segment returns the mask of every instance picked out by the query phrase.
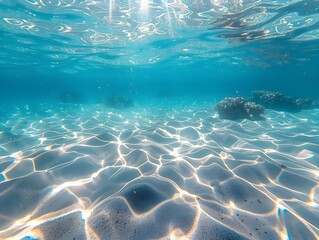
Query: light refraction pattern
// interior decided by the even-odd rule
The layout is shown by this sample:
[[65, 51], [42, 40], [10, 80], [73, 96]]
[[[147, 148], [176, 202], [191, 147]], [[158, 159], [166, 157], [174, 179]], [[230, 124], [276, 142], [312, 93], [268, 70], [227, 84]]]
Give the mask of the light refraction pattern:
[[[127, 65], [132, 66], [147, 66], [161, 63], [166, 64], [178, 63], [183, 64], [205, 60], [238, 64], [244, 62], [248, 65], [268, 66], [271, 58], [272, 63], [283, 64], [292, 60], [303, 62], [316, 55], [319, 36], [319, 1], [312, 0], [209, 0], [84, 0], [0, 0], [0, 42], [2, 50], [0, 54], [0, 65], [9, 67], [26, 66], [47, 66], [66, 72], [75, 72], [92, 67], [119, 66]], [[307, 46], [299, 47], [298, 43], [306, 43]], [[250, 57], [242, 52], [250, 52]]]
[[232, 121], [218, 119], [210, 104], [204, 105], [178, 106], [168, 111], [160, 106], [146, 108], [136, 107], [126, 111], [110, 111], [101, 105], [63, 105], [53, 108], [44, 105], [35, 110], [28, 106], [16, 109], [15, 113], [1, 120], [0, 145], [0, 237], [6, 239], [202, 239], [318, 239], [318, 195], [319, 111], [309, 110], [294, 114], [266, 110], [267, 121], [254, 122], [246, 120]]

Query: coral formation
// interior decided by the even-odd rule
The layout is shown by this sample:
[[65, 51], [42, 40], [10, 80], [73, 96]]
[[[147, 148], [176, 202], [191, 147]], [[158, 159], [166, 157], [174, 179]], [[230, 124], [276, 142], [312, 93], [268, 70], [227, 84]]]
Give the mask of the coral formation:
[[103, 103], [108, 107], [114, 108], [116, 109], [120, 109], [129, 108], [134, 106], [134, 104], [133, 100], [127, 97], [123, 96], [111, 96], [103, 100]]
[[225, 98], [220, 102], [216, 105], [215, 109], [218, 113], [220, 118], [225, 119], [234, 120], [239, 119], [243, 119], [243, 118], [251, 120], [261, 120], [264, 118], [260, 115], [264, 113], [264, 107], [260, 105], [253, 102], [247, 102], [244, 98], [240, 97], [235, 97], [237, 98]]
[[308, 98], [301, 98], [297, 99], [290, 97], [278, 92], [257, 91], [253, 91], [252, 96], [249, 100], [257, 103], [262, 105], [266, 108], [267, 108], [280, 111], [297, 112], [301, 111], [303, 109], [309, 109], [318, 106], [318, 104], [314, 99]]
[[296, 100], [296, 103], [300, 109], [310, 109], [319, 107], [319, 103], [314, 99], [310, 98], [300, 98]]
[[221, 119], [226, 119], [233, 120], [240, 119], [261, 120], [264, 118], [260, 115], [264, 113], [265, 108], [271, 109], [279, 111], [298, 112], [304, 109], [310, 109], [314, 108], [319, 107], [319, 105], [317, 101], [311, 98], [296, 98], [290, 97], [278, 92], [257, 91], [253, 91], [251, 97], [247, 100], [241, 97], [229, 98], [225, 98], [220, 102], [216, 105], [215, 109], [218, 113]]

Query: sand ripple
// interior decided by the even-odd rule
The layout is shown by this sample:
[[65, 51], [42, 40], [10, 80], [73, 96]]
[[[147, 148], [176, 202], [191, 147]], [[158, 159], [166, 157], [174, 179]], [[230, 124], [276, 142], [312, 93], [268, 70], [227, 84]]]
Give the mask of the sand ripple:
[[156, 107], [143, 109], [136, 107], [126, 112], [111, 111], [100, 105], [64, 107], [47, 109], [36, 115], [18, 108], [13, 115], [3, 116], [0, 121], [0, 207], [0, 238], [19, 239], [171, 239], [180, 237], [187, 239], [317, 239], [319, 235], [319, 184], [319, 147], [318, 110], [291, 114], [273, 111], [266, 111], [267, 120], [259, 122], [219, 120], [211, 106], [183, 106], [163, 112], [156, 111]]

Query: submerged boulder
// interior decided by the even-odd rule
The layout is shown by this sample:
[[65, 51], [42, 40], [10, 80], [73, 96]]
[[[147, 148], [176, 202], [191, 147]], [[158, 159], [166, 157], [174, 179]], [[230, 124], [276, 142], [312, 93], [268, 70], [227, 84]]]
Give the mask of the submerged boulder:
[[245, 98], [239, 97], [235, 97], [237, 98], [225, 98], [220, 102], [216, 105], [215, 109], [218, 113], [220, 118], [223, 119], [227, 119], [231, 120], [242, 119], [257, 120], [261, 120], [264, 118], [260, 115], [264, 113], [264, 107], [260, 105], [253, 102], [249, 102], [244, 99]]
[[300, 109], [310, 109], [319, 107], [319, 103], [315, 99], [309, 98], [298, 98], [300, 99], [296, 99], [296, 103]]
[[111, 96], [109, 97], [104, 99], [103, 102], [106, 106], [111, 108], [120, 109], [129, 108], [134, 106], [134, 101], [132, 99], [125, 96]]
[[252, 91], [252, 97], [248, 100], [250, 100], [257, 103], [262, 105], [266, 108], [267, 108], [280, 111], [297, 112], [301, 111], [303, 109], [309, 109], [318, 106], [318, 104], [314, 99], [308, 98], [302, 98], [296, 99], [292, 97], [288, 96], [286, 96], [283, 94], [278, 92], [256, 91]]

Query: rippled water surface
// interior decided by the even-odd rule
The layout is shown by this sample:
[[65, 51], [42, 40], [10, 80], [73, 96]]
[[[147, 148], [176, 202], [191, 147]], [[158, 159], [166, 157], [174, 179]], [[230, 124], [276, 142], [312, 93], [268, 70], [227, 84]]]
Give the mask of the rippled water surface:
[[[214, 59], [219, 62], [230, 61], [237, 64], [244, 60], [248, 62], [254, 61], [251, 56], [244, 56], [248, 59], [243, 59], [242, 51], [253, 51], [259, 58], [274, 59], [278, 62], [285, 62], [294, 58], [299, 61], [306, 61], [303, 56], [295, 52], [292, 56], [291, 48], [297, 49], [300, 42], [314, 42], [303, 49], [297, 50], [302, 52], [309, 52], [317, 48], [319, 33], [318, 27], [319, 11], [319, 2], [315, 0], [285, 0], [281, 1], [225, 0], [196, 1], [180, 0], [171, 1], [131, 0], [124, 1], [112, 0], [40, 0], [1, 0], [0, 4], [1, 54], [1, 65], [49, 65], [56, 68], [67, 67], [72, 63], [77, 68], [85, 68], [89, 65], [99, 67], [107, 65], [145, 65], [166, 62], [182, 63], [207, 59]], [[267, 61], [260, 60], [259, 64], [267, 66]], [[289, 49], [283, 46], [283, 41], [290, 45]], [[259, 47], [254, 44], [255, 40], [259, 41]]]
[[253, 90], [279, 91], [287, 96], [319, 99], [319, 0], [208, 0], [0, 0], [0, 239], [124, 239], [219, 239], [308, 239], [319, 239], [319, 109], [315, 108], [294, 112], [266, 109], [260, 121], [220, 119], [214, 107], [224, 97], [249, 97]]

